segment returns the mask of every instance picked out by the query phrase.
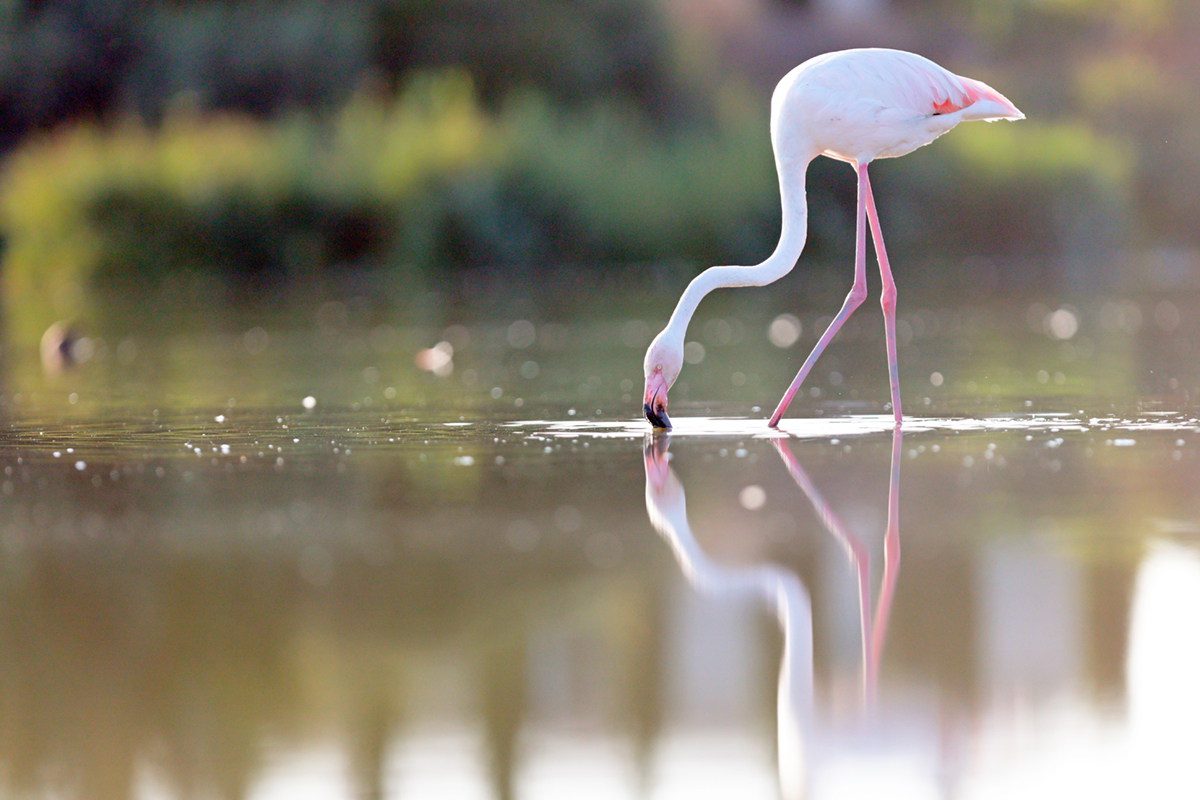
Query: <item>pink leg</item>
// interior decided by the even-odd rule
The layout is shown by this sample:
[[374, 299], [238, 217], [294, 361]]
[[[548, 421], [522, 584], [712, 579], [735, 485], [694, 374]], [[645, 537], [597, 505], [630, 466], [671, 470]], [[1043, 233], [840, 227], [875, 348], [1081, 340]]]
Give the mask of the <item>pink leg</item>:
[[874, 245], [880, 268], [882, 283], [881, 305], [883, 310], [885, 323], [885, 336], [894, 419], [897, 426], [903, 422], [899, 392], [898, 364], [897, 357], [895, 311], [896, 303], [896, 288], [886, 253], [876, 208], [865, 168], [863, 168], [859, 179], [865, 186], [865, 195], [867, 214], [870, 223]]
[[867, 176], [867, 164], [857, 165], [858, 179], [855, 266], [854, 283], [840, 310], [823, 334], [783, 396], [769, 422], [769, 427], [775, 427], [822, 352], [854, 310], [865, 300], [867, 293], [865, 273], [865, 250], [866, 214], [870, 192]]

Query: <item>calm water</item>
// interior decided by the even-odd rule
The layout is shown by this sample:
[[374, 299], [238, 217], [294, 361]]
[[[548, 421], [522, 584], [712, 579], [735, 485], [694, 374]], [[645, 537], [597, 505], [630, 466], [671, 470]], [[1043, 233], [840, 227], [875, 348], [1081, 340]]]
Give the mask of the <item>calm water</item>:
[[677, 432], [652, 440], [637, 415], [641, 351], [653, 326], [633, 319], [575, 327], [509, 320], [491, 327], [414, 330], [380, 326], [285, 334], [256, 330], [200, 338], [91, 341], [86, 363], [54, 374], [21, 353], [8, 353], [0, 403], [0, 782], [4, 796], [127, 798], [453, 798], [938, 797], [1187, 796], [1200, 706], [1200, 468], [1192, 307], [1146, 298], [1063, 308], [1043, 306], [911, 312], [902, 323], [901, 380], [908, 417], [901, 436], [890, 427], [881, 342], [870, 325], [847, 330], [778, 434], [763, 423], [821, 320], [799, 318], [800, 340], [783, 352], [793, 320], [732, 315], [698, 322], [692, 360], [671, 399]]

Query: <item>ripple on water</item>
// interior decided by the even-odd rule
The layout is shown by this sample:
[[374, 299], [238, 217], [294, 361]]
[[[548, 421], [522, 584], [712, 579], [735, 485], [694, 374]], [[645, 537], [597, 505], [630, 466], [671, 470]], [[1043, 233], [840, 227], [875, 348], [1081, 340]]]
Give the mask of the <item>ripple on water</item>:
[[[1195, 432], [1200, 430], [1200, 421], [1184, 415], [1175, 415], [1165, 419], [1159, 414], [1149, 419], [1131, 418], [1090, 418], [1061, 413], [1003, 415], [980, 417], [906, 417], [903, 424], [904, 433], [1022, 432], [1027, 431], [1162, 431]], [[784, 437], [807, 438], [835, 438], [871, 435], [893, 431], [894, 423], [890, 414], [836, 417], [784, 419], [776, 430], [767, 427], [765, 419], [741, 417], [680, 417], [669, 435], [673, 437], [737, 437], [767, 439]], [[644, 420], [545, 420], [503, 422], [501, 426], [525, 431], [527, 436], [537, 435], [564, 438], [599, 438], [640, 439], [652, 433]]]
[[[27, 463], [141, 461], [187, 459], [215, 464], [267, 464], [277, 469], [291, 464], [344, 461], [354, 455], [418, 452], [463, 465], [467, 456], [477, 465], [484, 450], [492, 462], [494, 454], [525, 445], [560, 442], [641, 441], [652, 433], [642, 418], [547, 417], [508, 421], [488, 419], [418, 420], [410, 416], [350, 411], [281, 415], [271, 411], [253, 412], [239, 409], [238, 413], [154, 416], [78, 421], [48, 420], [10, 420], [3, 431], [6, 456]], [[1096, 416], [1079, 412], [1005, 415], [906, 417], [902, 427], [905, 434], [1046, 433], [1094, 434], [1116, 447], [1129, 447], [1141, 436], [1190, 435], [1200, 431], [1200, 420], [1181, 413]], [[786, 419], [774, 430], [760, 416], [680, 416], [670, 434], [672, 438], [769, 440], [779, 438], [840, 440], [891, 433], [895, 425], [887, 413]], [[465, 447], [471, 452], [447, 452]]]

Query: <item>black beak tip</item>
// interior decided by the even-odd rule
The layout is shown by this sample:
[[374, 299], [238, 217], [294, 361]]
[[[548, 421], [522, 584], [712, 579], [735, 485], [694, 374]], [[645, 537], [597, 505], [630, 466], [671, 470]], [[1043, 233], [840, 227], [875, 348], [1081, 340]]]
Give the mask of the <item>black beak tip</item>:
[[655, 429], [671, 430], [672, 425], [664, 406], [656, 410], [651, 404], [645, 403], [643, 409], [645, 417]]

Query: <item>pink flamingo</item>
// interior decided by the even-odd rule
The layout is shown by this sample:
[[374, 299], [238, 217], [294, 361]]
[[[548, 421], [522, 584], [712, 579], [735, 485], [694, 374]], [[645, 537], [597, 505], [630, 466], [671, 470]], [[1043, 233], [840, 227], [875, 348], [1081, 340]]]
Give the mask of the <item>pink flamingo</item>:
[[792, 70], [779, 83], [772, 96], [770, 129], [782, 201], [782, 230], [775, 252], [758, 266], [713, 266], [692, 280], [681, 296], [666, 327], [651, 343], [644, 359], [644, 415], [655, 428], [669, 429], [672, 425], [666, 412], [667, 392], [682, 371], [685, 330], [701, 299], [716, 288], [766, 285], [791, 272], [805, 244], [807, 220], [805, 181], [806, 166], [820, 154], [853, 164], [858, 176], [857, 219], [854, 286], [780, 401], [768, 424], [775, 427], [815, 362], [849, 316], [866, 299], [865, 256], [866, 223], [869, 219], [883, 284], [882, 299], [893, 411], [897, 426], [902, 422], [895, 335], [896, 288], [887, 259], [866, 167], [875, 158], [899, 157], [927, 144], [965, 120], [1019, 120], [1025, 117], [1010, 101], [984, 83], [953, 74], [920, 55], [888, 49], [854, 49], [817, 56]]

